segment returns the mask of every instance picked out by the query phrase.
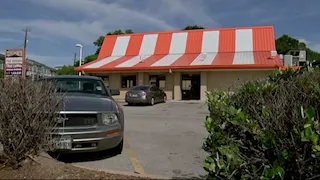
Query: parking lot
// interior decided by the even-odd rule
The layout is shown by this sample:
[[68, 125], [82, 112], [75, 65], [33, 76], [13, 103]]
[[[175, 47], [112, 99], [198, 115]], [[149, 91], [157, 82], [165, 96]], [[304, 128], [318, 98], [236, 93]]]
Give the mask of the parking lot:
[[204, 127], [204, 118], [208, 113], [206, 105], [202, 102], [168, 102], [149, 106], [127, 106], [123, 104], [125, 115], [125, 149], [121, 155], [114, 156], [106, 154], [82, 155], [73, 158], [70, 162], [78, 166], [101, 170], [109, 170], [133, 172], [150, 175], [158, 175], [166, 177], [175, 177], [194, 178], [202, 176], [205, 172], [202, 167], [202, 163], [206, 156], [205, 152], [201, 148], [207, 133]]

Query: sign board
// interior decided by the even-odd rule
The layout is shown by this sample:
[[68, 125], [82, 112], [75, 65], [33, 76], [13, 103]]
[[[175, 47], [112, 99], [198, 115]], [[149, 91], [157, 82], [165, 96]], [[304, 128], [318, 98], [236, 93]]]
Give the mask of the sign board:
[[24, 58], [24, 50], [22, 49], [6, 49], [5, 55], [4, 68], [4, 73], [6, 77], [21, 76], [25, 75], [24, 74], [24, 65], [25, 67]]

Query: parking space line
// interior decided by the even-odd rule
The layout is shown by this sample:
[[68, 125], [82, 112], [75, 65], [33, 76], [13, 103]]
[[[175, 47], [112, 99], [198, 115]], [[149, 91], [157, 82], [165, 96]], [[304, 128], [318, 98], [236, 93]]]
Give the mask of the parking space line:
[[139, 163], [138, 159], [133, 150], [130, 146], [127, 140], [126, 139], [128, 138], [125, 138], [124, 142], [125, 148], [128, 154], [132, 165], [136, 173], [143, 174], [145, 174], [145, 172], [141, 165], [140, 166], [140, 161]]

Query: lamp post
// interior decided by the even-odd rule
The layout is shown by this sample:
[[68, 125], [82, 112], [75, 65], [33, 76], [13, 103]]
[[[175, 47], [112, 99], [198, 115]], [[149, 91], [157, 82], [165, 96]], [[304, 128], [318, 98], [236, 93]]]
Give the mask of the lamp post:
[[[80, 44], [76, 44], [76, 47], [79, 47], [79, 66], [81, 66], [82, 62], [82, 50], [83, 46]], [[79, 72], [79, 76], [81, 76], [81, 72]]]

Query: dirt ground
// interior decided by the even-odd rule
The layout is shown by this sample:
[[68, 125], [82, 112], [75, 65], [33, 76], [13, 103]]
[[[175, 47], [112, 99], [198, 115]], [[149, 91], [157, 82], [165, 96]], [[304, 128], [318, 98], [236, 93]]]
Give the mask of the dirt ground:
[[9, 167], [0, 167], [0, 179], [134, 179], [147, 180], [151, 180], [151, 178], [146, 178], [116, 174], [112, 174], [104, 172], [97, 171], [85, 169], [77, 167], [60, 162], [59, 162], [52, 158], [44, 155], [45, 156], [40, 156], [31, 160], [32, 159], [25, 160], [20, 168], [16, 169], [13, 169]]

